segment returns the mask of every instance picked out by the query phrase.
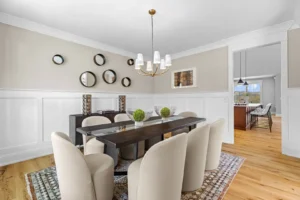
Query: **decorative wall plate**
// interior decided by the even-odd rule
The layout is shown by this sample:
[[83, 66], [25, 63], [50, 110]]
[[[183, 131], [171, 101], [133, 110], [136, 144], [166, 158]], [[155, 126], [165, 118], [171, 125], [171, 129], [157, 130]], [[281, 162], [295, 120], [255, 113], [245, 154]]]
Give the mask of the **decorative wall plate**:
[[64, 63], [64, 59], [63, 56], [62, 56], [58, 54], [57, 54], [53, 56], [52, 60], [54, 64], [59, 65], [63, 64]]
[[100, 54], [96, 54], [94, 57], [94, 63], [99, 66], [103, 66], [106, 62], [106, 59], [104, 55]]

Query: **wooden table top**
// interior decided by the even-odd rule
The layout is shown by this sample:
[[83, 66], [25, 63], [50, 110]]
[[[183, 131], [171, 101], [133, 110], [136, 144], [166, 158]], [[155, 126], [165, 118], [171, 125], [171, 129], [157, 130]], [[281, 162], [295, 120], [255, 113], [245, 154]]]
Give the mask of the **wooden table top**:
[[159, 117], [152, 117], [144, 123], [144, 126], [140, 127], [134, 126], [134, 121], [126, 121], [108, 124], [93, 126], [77, 128], [77, 132], [87, 135], [96, 137], [100, 141], [111, 147], [118, 148], [141, 141], [153, 138], [154, 137], [183, 128], [192, 126], [207, 120], [204, 118], [200, 118], [192, 117], [184, 118], [177, 116], [173, 116], [167, 120], [163, 120]]

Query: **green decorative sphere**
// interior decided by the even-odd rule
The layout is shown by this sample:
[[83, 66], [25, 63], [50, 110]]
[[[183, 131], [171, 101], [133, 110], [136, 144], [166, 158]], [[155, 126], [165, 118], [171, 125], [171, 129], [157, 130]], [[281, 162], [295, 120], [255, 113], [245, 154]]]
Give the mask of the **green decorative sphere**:
[[162, 108], [160, 112], [161, 116], [161, 117], [166, 118], [170, 116], [170, 109], [166, 107], [165, 107], [163, 108]]
[[144, 120], [145, 116], [145, 112], [143, 111], [144, 110], [138, 109], [134, 111], [133, 116], [133, 117], [136, 122], [140, 122]]

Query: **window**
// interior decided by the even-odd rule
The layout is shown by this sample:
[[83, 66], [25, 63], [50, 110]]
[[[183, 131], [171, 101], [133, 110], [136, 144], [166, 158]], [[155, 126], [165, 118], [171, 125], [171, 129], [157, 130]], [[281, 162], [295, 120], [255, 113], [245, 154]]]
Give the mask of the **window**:
[[260, 81], [247, 81], [249, 85], [247, 86], [241, 85], [237, 85], [237, 83], [235, 83], [234, 93], [234, 97], [235, 103], [261, 103], [262, 93], [262, 82]]

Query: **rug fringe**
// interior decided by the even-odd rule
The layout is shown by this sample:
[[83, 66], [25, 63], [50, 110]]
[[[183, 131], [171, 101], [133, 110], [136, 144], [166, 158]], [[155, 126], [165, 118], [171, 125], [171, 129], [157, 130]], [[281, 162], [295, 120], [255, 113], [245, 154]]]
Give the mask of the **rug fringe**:
[[[242, 158], [243, 159], [242, 162], [241, 162], [239, 167], [232, 179], [230, 183], [229, 183], [227, 187], [223, 192], [222, 198], [219, 200], [223, 200], [226, 194], [229, 189], [230, 186], [237, 175], [239, 171], [244, 163], [246, 159], [247, 158], [239, 157]], [[235, 156], [237, 155], [233, 155]], [[238, 157], [240, 156], [237, 156]]]
[[29, 180], [28, 179], [28, 174], [25, 174], [26, 187], [28, 195], [30, 196], [30, 200], [34, 200], [33, 199], [30, 186], [31, 186], [31, 184]]

